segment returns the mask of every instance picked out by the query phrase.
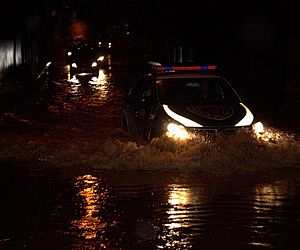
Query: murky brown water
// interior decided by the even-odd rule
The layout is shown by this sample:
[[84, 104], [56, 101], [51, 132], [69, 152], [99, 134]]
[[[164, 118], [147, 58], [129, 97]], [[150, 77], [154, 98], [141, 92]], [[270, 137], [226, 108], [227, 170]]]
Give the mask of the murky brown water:
[[[200, 137], [188, 142], [178, 142], [163, 138], [155, 140], [148, 144], [140, 144], [125, 135], [120, 127], [120, 112], [122, 98], [127, 88], [128, 66], [117, 63], [97, 81], [70, 82], [62, 54], [58, 53], [56, 65], [57, 78], [51, 92], [39, 99], [25, 98], [24, 104], [30, 103], [30, 111], [19, 107], [8, 112], [2, 118], [0, 136], [1, 147], [0, 156], [0, 193], [2, 201], [0, 207], [0, 248], [7, 249], [220, 249], [298, 249], [298, 236], [300, 232], [300, 174], [299, 170], [300, 154], [298, 135], [285, 131], [281, 128], [267, 127], [267, 133], [259, 138], [252, 134], [242, 133], [232, 137], [218, 137], [213, 140]], [[86, 35], [83, 23], [71, 28], [73, 32]]]
[[299, 175], [292, 175], [285, 172], [276, 177], [265, 176], [253, 177], [238, 176], [222, 177], [202, 175], [201, 173], [151, 172], [132, 171], [128, 172], [102, 171], [85, 171], [81, 174], [62, 174], [58, 171], [46, 169], [1, 164], [1, 216], [0, 245], [2, 249], [19, 249], [23, 248], [34, 249], [298, 249], [298, 236], [300, 232], [300, 208], [299, 204], [300, 184]]

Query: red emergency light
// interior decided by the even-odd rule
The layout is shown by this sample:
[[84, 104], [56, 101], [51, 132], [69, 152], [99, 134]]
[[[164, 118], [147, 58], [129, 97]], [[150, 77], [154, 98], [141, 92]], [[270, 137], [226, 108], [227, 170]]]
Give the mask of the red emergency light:
[[200, 65], [198, 66], [154, 66], [150, 68], [155, 71], [199, 71], [216, 70], [217, 68], [217, 66], [215, 65]]

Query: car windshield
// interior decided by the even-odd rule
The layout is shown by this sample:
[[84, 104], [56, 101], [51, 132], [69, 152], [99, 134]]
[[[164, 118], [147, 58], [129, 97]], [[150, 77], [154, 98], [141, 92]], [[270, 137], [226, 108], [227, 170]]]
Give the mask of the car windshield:
[[87, 62], [92, 61], [97, 59], [97, 54], [99, 54], [99, 52], [95, 49], [90, 48], [92, 47], [84, 47], [74, 53], [73, 58], [78, 61]]
[[215, 102], [240, 102], [239, 98], [233, 88], [229, 85], [227, 81], [222, 78], [174, 78], [170, 79], [163, 79], [157, 81], [160, 102], [164, 104], [173, 103], [192, 103]]

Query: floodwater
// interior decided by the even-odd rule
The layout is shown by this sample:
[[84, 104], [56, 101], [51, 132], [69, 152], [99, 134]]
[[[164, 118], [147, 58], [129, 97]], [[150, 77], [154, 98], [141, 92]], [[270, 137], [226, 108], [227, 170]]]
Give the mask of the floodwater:
[[[32, 96], [26, 92], [26, 86], [20, 86], [3, 94], [8, 100], [19, 100], [14, 108], [6, 103], [1, 106], [7, 109], [1, 120], [0, 183], [1, 204], [0, 209], [0, 249], [221, 249], [299, 249], [298, 240], [300, 233], [300, 150], [298, 134], [278, 127], [267, 126], [265, 134], [261, 136], [244, 132], [234, 136], [221, 135], [215, 138], [197, 137], [190, 141], [177, 141], [165, 138], [156, 139], [148, 144], [137, 142], [122, 132], [120, 118], [122, 97], [126, 94], [129, 69], [127, 63], [120, 63], [120, 58], [112, 58], [112, 68], [101, 73], [101, 77], [93, 81], [71, 81], [64, 61], [63, 42], [59, 39], [57, 58], [55, 63], [57, 79], [50, 86], [42, 87], [41, 95]], [[71, 26], [70, 35], [86, 37], [85, 23], [75, 21]]]
[[299, 176], [287, 177], [285, 172], [278, 177], [261, 176], [257, 178], [209, 176], [200, 173], [148, 172], [131, 171], [127, 172], [105, 171], [95, 171], [87, 170], [75, 175], [64, 175], [57, 171], [29, 167], [24, 165], [17, 167], [8, 164], [1, 168], [1, 238], [0, 243], [1, 249], [160, 249], [298, 249], [298, 238], [300, 231], [300, 208], [299, 204], [300, 184]]

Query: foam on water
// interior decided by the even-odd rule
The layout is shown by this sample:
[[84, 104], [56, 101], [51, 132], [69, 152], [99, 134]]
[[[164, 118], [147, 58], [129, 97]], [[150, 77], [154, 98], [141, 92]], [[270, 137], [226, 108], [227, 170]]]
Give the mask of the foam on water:
[[235, 135], [218, 135], [211, 137], [199, 136], [187, 141], [177, 141], [171, 138], [157, 138], [146, 144], [142, 144], [130, 139], [115, 135], [100, 139], [94, 138], [79, 138], [75, 136], [65, 139], [54, 137], [45, 136], [29, 137], [24, 136], [20, 137], [13, 135], [9, 138], [7, 136], [1, 140], [2, 149], [0, 153], [0, 157], [5, 158], [15, 158], [23, 160], [33, 159], [41, 161], [56, 167], [74, 167], [103, 169], [122, 170], [173, 171], [193, 171], [226, 173], [237, 172], [245, 172], [272, 169], [285, 168], [300, 168], [300, 150], [299, 139], [293, 134], [289, 134], [273, 128], [268, 128], [263, 135], [255, 135], [248, 132], [241, 132]]
[[110, 168], [125, 169], [164, 170], [199, 171], [207, 172], [220, 170], [227, 172], [242, 170], [254, 171], [265, 168], [292, 167], [299, 166], [300, 160], [300, 149], [299, 144], [293, 135], [288, 134], [272, 129], [268, 129], [267, 134], [258, 136], [251, 134], [242, 132], [234, 136], [230, 135], [219, 135], [211, 138], [200, 136], [188, 141], [175, 141], [169, 138], [158, 138], [153, 140], [150, 144], [144, 145], [139, 145], [133, 142], [106, 141], [101, 152], [103, 156], [113, 159], [109, 165]]

